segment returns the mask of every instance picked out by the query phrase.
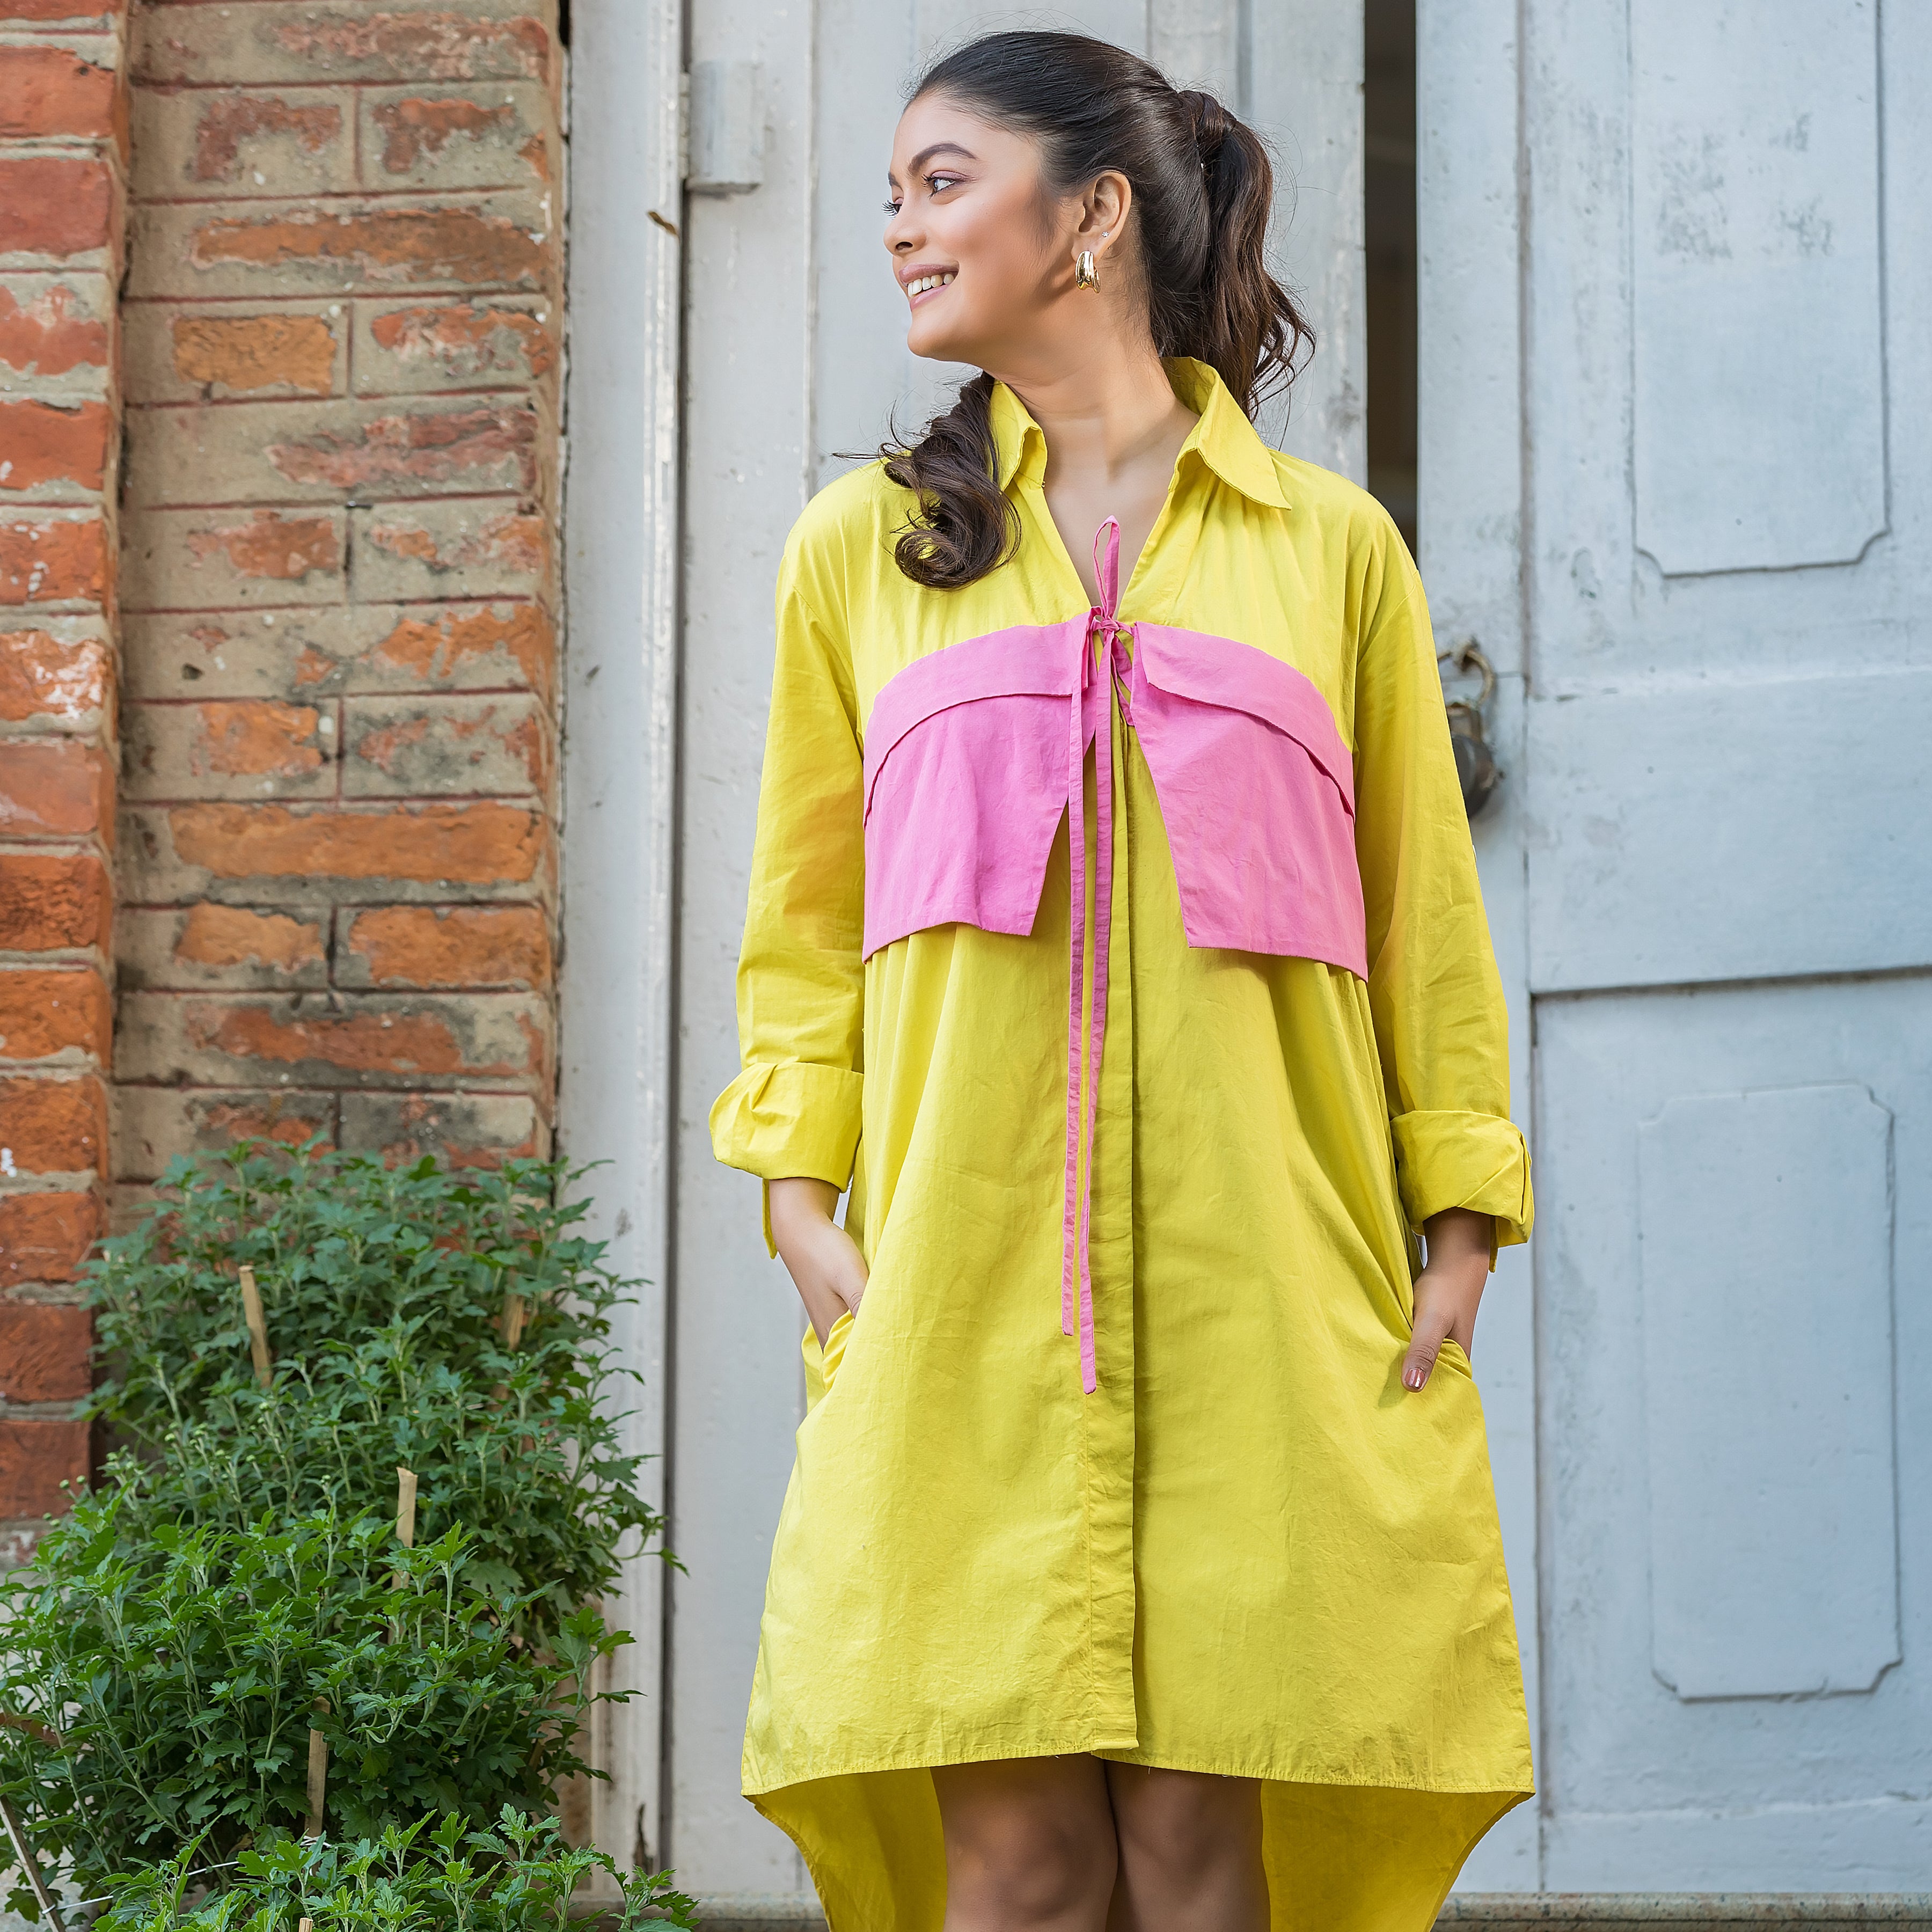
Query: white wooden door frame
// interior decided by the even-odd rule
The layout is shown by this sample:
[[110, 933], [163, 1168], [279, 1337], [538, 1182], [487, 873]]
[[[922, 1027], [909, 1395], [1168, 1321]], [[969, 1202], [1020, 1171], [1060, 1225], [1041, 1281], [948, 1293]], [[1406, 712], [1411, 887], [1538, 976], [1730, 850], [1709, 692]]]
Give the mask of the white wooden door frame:
[[[1487, 914], [1510, 1012], [1513, 1114], [1532, 1138], [1532, 1038], [1525, 865], [1524, 721], [1527, 687], [1524, 518], [1526, 457], [1523, 445], [1517, 0], [1417, 0], [1419, 558], [1439, 650], [1474, 638], [1497, 674], [1488, 734], [1506, 779], [1474, 829]], [[1534, 1241], [1503, 1252], [1484, 1302], [1478, 1370], [1527, 1693], [1538, 1784], [1544, 1756], [1541, 1722]], [[1532, 1799], [1494, 1827], [1465, 1867], [1458, 1891], [1531, 1892], [1541, 1888], [1540, 1801]]]
[[[586, 1184], [596, 1204], [586, 1232], [610, 1241], [611, 1265], [646, 1284], [614, 1340], [642, 1384], [625, 1392], [626, 1447], [646, 1456], [643, 1489], [654, 1507], [666, 1508], [675, 1054], [673, 954], [679, 658], [682, 249], [680, 86], [685, 27], [683, 0], [579, 0], [569, 64], [565, 604], [566, 608], [559, 1144], [574, 1162], [608, 1161]], [[606, 1613], [635, 1640], [615, 1660], [609, 1688], [633, 1690], [632, 1702], [602, 1706], [593, 1755], [611, 1780], [592, 1786], [596, 1841], [621, 1862], [661, 1862], [664, 1568], [656, 1558], [639, 1556]]]

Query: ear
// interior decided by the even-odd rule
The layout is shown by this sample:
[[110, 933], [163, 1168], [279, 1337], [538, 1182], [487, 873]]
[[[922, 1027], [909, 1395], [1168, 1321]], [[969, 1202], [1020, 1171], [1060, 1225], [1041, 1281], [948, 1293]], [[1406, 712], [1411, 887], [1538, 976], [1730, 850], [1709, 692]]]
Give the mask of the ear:
[[1102, 172], [1089, 185], [1082, 199], [1079, 222], [1074, 238], [1076, 249], [1091, 249], [1099, 262], [1121, 242], [1131, 207], [1132, 190], [1126, 176], [1115, 170]]

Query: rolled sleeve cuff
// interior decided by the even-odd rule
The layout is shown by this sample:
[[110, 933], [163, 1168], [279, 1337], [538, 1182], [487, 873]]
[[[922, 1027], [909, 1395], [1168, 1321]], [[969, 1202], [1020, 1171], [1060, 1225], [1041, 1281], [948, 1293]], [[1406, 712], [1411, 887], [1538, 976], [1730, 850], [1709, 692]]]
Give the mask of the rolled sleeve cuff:
[[[758, 1175], [764, 1180], [794, 1177], [820, 1179], [843, 1191], [850, 1181], [860, 1136], [862, 1110], [862, 1075], [848, 1069], [797, 1061], [755, 1063], [745, 1069], [714, 1102], [709, 1119], [714, 1154], [718, 1161]], [[764, 1234], [769, 1253], [776, 1256], [767, 1188], [764, 1205]]]
[[1520, 1130], [1507, 1118], [1468, 1111], [1414, 1111], [1394, 1117], [1392, 1124], [1402, 1206], [1409, 1224], [1420, 1234], [1429, 1218], [1448, 1209], [1460, 1208], [1492, 1216], [1495, 1223], [1495, 1248], [1522, 1243], [1531, 1232], [1534, 1215], [1528, 1147]]

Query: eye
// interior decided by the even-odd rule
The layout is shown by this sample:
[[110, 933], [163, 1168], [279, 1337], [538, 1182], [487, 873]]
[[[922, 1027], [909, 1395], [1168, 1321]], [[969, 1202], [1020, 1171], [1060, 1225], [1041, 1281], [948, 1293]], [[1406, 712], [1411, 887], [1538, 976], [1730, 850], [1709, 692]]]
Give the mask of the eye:
[[897, 201], [889, 199], [882, 204], [883, 210], [890, 217], [896, 217], [900, 211], [901, 204]]
[[948, 188], [961, 184], [964, 177], [941, 173], [935, 173], [926, 177], [929, 190], [936, 194], [942, 192]]

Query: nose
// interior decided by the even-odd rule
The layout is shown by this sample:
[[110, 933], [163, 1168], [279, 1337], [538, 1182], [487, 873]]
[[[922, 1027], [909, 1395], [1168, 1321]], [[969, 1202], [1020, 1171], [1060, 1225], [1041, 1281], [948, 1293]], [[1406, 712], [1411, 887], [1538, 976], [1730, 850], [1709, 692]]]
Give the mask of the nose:
[[918, 246], [922, 236], [916, 224], [912, 218], [909, 206], [902, 205], [898, 212], [890, 218], [885, 229], [883, 239], [889, 253], [896, 255], [911, 252]]

